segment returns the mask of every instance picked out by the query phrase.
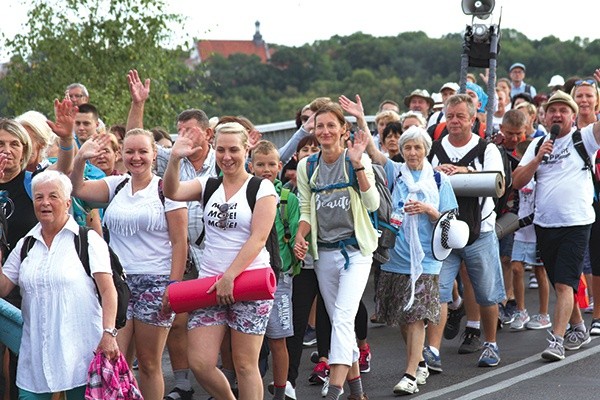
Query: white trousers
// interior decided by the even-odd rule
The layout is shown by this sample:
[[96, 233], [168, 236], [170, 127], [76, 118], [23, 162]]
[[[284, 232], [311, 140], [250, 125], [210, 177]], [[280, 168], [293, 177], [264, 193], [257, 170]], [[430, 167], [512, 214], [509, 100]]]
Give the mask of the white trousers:
[[340, 249], [319, 249], [319, 258], [315, 263], [315, 270], [321, 294], [331, 322], [332, 328], [329, 360], [329, 364], [341, 364], [350, 366], [359, 359], [359, 351], [356, 341], [354, 322], [360, 302], [368, 280], [373, 256], [363, 256], [358, 249], [347, 248], [349, 259], [349, 268], [344, 269], [345, 259]]

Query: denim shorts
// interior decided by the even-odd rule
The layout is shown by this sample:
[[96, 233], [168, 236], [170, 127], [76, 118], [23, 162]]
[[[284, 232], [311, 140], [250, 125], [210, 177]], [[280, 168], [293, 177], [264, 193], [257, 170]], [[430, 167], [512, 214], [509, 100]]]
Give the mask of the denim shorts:
[[506, 298], [499, 252], [499, 245], [497, 237], [494, 231], [482, 232], [476, 241], [462, 249], [452, 250], [450, 256], [444, 260], [440, 273], [440, 302], [452, 302], [452, 289], [462, 261], [464, 262], [475, 293], [476, 302], [481, 306], [488, 306], [500, 303]]
[[280, 274], [275, 295], [274, 293], [273, 307], [270, 314], [266, 330], [265, 336], [270, 339], [280, 339], [294, 336], [292, 306], [292, 285], [293, 277], [287, 274]]
[[228, 325], [230, 328], [245, 334], [264, 335], [273, 305], [273, 300], [259, 300], [257, 301], [244, 301], [236, 302], [231, 305], [219, 305], [198, 309], [189, 313], [188, 324], [188, 330], [204, 326]]
[[162, 313], [162, 298], [169, 280], [169, 275], [164, 275], [135, 274], [127, 276], [127, 283], [131, 291], [131, 295], [127, 311], [127, 320], [135, 319], [141, 322], [155, 326], [170, 328], [175, 317], [175, 313], [166, 314]]
[[515, 239], [513, 247], [511, 261], [520, 262], [531, 265], [535, 266], [539, 266], [543, 265], [543, 264], [537, 255], [537, 242], [527, 242], [516, 240]]

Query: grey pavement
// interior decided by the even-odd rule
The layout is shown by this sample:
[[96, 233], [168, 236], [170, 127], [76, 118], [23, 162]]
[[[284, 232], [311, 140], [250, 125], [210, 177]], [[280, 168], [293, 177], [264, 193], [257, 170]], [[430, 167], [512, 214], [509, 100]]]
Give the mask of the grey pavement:
[[[460, 342], [460, 335], [454, 340], [444, 341], [441, 351], [444, 373], [429, 376], [426, 385], [420, 387], [420, 392], [409, 397], [416, 399], [565, 399], [600, 399], [599, 363], [600, 341], [595, 338], [589, 344], [578, 351], [568, 352], [564, 360], [552, 363], [546, 362], [540, 358], [540, 354], [546, 347], [546, 330], [513, 332], [506, 327], [498, 332], [497, 339], [502, 360], [499, 366], [494, 368], [477, 368], [478, 354], [458, 355], [457, 350]], [[368, 339], [373, 356], [371, 372], [362, 376], [364, 388], [370, 399], [383, 399], [395, 397], [392, 390], [404, 373], [406, 355], [398, 328], [370, 324]], [[310, 354], [316, 347], [304, 349], [296, 391], [297, 399], [321, 399], [319, 386], [310, 386], [307, 379], [314, 365], [310, 360]], [[164, 352], [163, 365], [167, 392], [173, 387], [173, 379], [168, 354]], [[537, 291], [526, 287], [526, 301], [530, 315], [537, 312]], [[372, 279], [363, 297], [370, 314], [374, 308]], [[204, 400], [210, 396], [193, 380], [195, 394], [193, 399]], [[272, 379], [270, 370], [264, 379], [265, 387], [265, 399], [271, 399], [271, 395], [266, 391], [266, 386]], [[555, 294], [550, 290], [550, 314], [552, 314]], [[585, 313], [584, 318], [589, 329], [591, 316]], [[530, 274], [525, 273], [526, 281]]]

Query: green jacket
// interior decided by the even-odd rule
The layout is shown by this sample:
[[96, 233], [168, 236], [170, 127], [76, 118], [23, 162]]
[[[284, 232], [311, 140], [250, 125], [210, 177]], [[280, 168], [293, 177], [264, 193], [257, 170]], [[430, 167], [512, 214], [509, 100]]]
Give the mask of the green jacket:
[[[301, 264], [296, 258], [293, 253], [293, 249], [295, 238], [298, 228], [300, 215], [299, 202], [297, 196], [288, 190], [283, 188], [282, 182], [276, 179], [274, 183], [276, 191], [280, 198], [277, 210], [275, 221], [280, 251], [280, 255], [282, 259], [283, 272], [287, 272], [292, 269], [291, 273], [296, 276], [300, 271]], [[283, 205], [282, 194], [283, 189], [288, 193], [287, 202]], [[289, 236], [286, 240], [286, 224], [287, 226], [287, 235]], [[281, 215], [285, 212], [285, 216]]]

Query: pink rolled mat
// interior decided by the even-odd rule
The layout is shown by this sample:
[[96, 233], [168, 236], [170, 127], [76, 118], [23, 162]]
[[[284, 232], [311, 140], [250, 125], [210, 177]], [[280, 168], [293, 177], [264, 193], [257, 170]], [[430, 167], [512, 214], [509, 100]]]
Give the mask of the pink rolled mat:
[[[169, 301], [172, 309], [177, 313], [189, 312], [197, 309], [217, 305], [216, 291], [209, 293], [205, 293], [221, 276], [209, 277], [175, 283], [169, 286]], [[272, 268], [264, 268], [246, 271], [242, 272], [234, 281], [234, 285], [233, 296], [235, 301], [247, 301], [273, 299], [276, 288], [276, 278]]]

